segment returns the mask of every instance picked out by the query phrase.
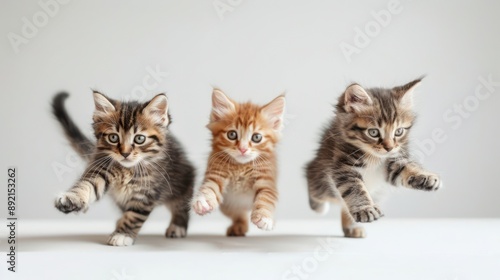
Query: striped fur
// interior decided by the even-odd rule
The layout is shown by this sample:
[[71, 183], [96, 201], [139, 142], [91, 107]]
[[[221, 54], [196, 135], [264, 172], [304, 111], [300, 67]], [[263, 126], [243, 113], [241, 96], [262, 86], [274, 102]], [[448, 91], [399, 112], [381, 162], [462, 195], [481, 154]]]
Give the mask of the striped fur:
[[408, 134], [415, 120], [415, 116], [412, 110], [412, 94], [415, 87], [420, 83], [420, 78], [403, 86], [390, 89], [379, 88], [365, 89], [356, 84], [349, 86], [339, 99], [336, 108], [336, 116], [325, 130], [315, 157], [306, 167], [310, 205], [313, 210], [320, 212], [326, 211], [329, 202], [337, 202], [343, 204], [342, 217], [342, 226], [346, 237], [365, 237], [364, 231], [357, 223], [371, 222], [383, 216], [377, 204], [384, 192], [382, 187], [387, 184], [429, 191], [438, 189], [442, 185], [438, 176], [423, 169], [410, 156]]
[[63, 126], [66, 137], [70, 139], [70, 143], [80, 156], [82, 156], [85, 160], [90, 161], [92, 157], [93, 152], [95, 148], [95, 144], [90, 141], [80, 130], [72, 120], [69, 116], [64, 108], [64, 103], [65, 99], [69, 96], [67, 93], [63, 92], [56, 95], [53, 99], [52, 105], [53, 109], [53, 114], [61, 124]]
[[[233, 221], [232, 225], [227, 229], [227, 236], [244, 236], [248, 230], [248, 213], [251, 212], [250, 219], [259, 228], [265, 230], [271, 230], [274, 224], [273, 215], [278, 197], [278, 192], [276, 186], [277, 164], [274, 150], [279, 138], [284, 110], [285, 100], [283, 96], [278, 97], [265, 106], [260, 106], [250, 103], [237, 103], [231, 100], [221, 90], [214, 90], [212, 98], [213, 103], [211, 120], [208, 126], [212, 133], [212, 150], [203, 182], [192, 203], [194, 211], [198, 214], [203, 215], [208, 213], [220, 206], [221, 211]], [[261, 138], [254, 138], [256, 134], [260, 134]], [[231, 137], [230, 132], [236, 133]]]
[[[56, 199], [55, 207], [64, 213], [86, 211], [91, 203], [101, 199], [106, 193], [110, 194], [123, 213], [117, 224], [115, 231], [108, 240], [108, 244], [118, 246], [132, 245], [142, 226], [155, 206], [166, 205], [172, 213], [171, 223], [166, 232], [166, 237], [184, 237], [188, 226], [189, 216], [189, 202], [192, 197], [195, 173], [194, 168], [187, 159], [178, 141], [168, 132], [167, 127], [170, 121], [166, 96], [161, 93], [147, 103], [121, 102], [108, 98], [99, 92], [93, 92], [96, 107], [93, 118], [93, 126], [97, 142], [93, 143], [80, 132], [65, 110], [63, 102], [68, 95], [62, 92], [53, 98], [53, 112], [63, 127], [66, 135], [77, 152], [84, 158], [89, 160], [86, 170], [73, 187]], [[112, 142], [112, 135], [118, 136], [118, 141]], [[140, 135], [144, 135], [142, 144]]]

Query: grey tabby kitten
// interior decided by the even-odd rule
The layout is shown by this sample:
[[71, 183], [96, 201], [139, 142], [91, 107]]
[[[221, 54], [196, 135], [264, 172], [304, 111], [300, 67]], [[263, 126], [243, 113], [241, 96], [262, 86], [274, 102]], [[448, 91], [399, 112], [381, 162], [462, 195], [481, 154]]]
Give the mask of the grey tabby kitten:
[[75, 150], [90, 163], [79, 180], [68, 191], [57, 198], [55, 202], [55, 207], [64, 213], [86, 211], [91, 203], [102, 198], [105, 193], [110, 194], [123, 213], [108, 241], [109, 246], [127, 246], [133, 244], [142, 226], [155, 206], [166, 205], [172, 213], [172, 219], [166, 231], [166, 237], [185, 237], [189, 219], [190, 202], [193, 192], [195, 171], [177, 140], [169, 133], [167, 128], [170, 123], [167, 100], [163, 93], [144, 103], [132, 102], [122, 102], [111, 99], [98, 92], [94, 92], [95, 110], [93, 116], [93, 128], [97, 141], [94, 143], [84, 136], [68, 115], [64, 107], [64, 101], [69, 95], [65, 93], [57, 94], [52, 101], [53, 113], [62, 125], [66, 135]]
[[412, 109], [412, 93], [422, 79], [418, 79], [405, 85], [389, 89], [383, 88], [364, 89], [358, 84], [351, 84], [340, 97], [336, 106], [336, 116], [324, 132], [316, 156], [306, 167], [310, 207], [317, 212], [327, 212], [330, 201], [342, 203], [342, 227], [346, 237], [365, 237], [365, 230], [356, 222], [367, 223], [378, 219], [384, 215], [377, 205], [384, 191], [381, 187], [387, 184], [428, 191], [435, 191], [442, 185], [438, 176], [425, 170], [410, 157], [408, 135], [416, 117]]

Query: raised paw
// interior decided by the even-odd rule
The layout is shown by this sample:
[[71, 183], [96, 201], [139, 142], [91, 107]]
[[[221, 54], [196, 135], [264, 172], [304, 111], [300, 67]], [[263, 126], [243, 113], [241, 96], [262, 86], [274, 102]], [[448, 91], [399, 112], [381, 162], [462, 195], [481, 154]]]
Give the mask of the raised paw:
[[218, 207], [218, 203], [216, 198], [212, 191], [209, 191], [213, 193], [212, 194], [208, 196], [201, 192], [196, 195], [193, 201], [192, 206], [193, 210], [199, 215], [203, 215], [207, 214], [211, 212], [216, 208]]
[[167, 238], [182, 238], [186, 237], [187, 233], [186, 228], [182, 226], [174, 225], [176, 224], [171, 224], [167, 229], [165, 234]]
[[380, 210], [377, 205], [373, 205], [371, 206], [367, 206], [357, 211], [351, 213], [352, 216], [356, 222], [358, 222], [367, 223], [372, 222], [384, 216], [382, 212]]
[[434, 191], [438, 190], [441, 186], [441, 182], [438, 176], [434, 174], [416, 174], [418, 175], [413, 175], [408, 178], [408, 183], [412, 188], [420, 190], [429, 191]]
[[116, 233], [111, 234], [107, 242], [108, 245], [115, 246], [129, 246], [133, 245], [135, 239], [130, 236], [122, 233], [118, 233], [114, 232]]
[[60, 211], [67, 214], [68, 213], [73, 212], [86, 211], [88, 207], [87, 204], [75, 193], [70, 192], [62, 194], [60, 196], [56, 198], [55, 203], [55, 207]]
[[272, 230], [274, 225], [274, 221], [273, 221], [272, 217], [266, 215], [258, 212], [259, 211], [253, 211], [251, 215], [251, 220], [258, 228], [263, 230], [268, 231]]

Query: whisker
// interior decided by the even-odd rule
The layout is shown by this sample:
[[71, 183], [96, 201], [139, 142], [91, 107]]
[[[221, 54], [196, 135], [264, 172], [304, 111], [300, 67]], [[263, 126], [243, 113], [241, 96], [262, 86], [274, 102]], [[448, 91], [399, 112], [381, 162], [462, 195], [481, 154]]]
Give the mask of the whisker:
[[161, 173], [160, 170], [157, 168], [159, 168], [164, 171], [165, 174], [170, 178], [167, 171], [161, 167], [158, 163], [154, 162], [149, 162], [149, 165], [150, 167], [155, 169], [164, 179], [167, 184], [170, 190], [170, 193], [173, 194], [173, 191], [170, 184], [170, 180], [165, 177], [162, 171]]
[[108, 158], [105, 157], [94, 160], [87, 165], [86, 172], [80, 177], [82, 178], [86, 178], [86, 175], [90, 172], [94, 170], [92, 169], [98, 166]]

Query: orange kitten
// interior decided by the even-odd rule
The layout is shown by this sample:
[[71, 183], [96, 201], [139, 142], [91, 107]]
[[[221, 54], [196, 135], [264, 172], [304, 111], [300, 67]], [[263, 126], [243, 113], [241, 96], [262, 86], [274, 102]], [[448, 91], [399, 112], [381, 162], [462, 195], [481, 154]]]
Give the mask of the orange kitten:
[[227, 230], [227, 236], [244, 236], [248, 229], [248, 214], [251, 210], [251, 221], [261, 229], [266, 230], [273, 230], [273, 215], [278, 195], [276, 184], [277, 173], [275, 147], [279, 139], [285, 104], [285, 96], [279, 96], [265, 106], [259, 106], [248, 102], [240, 104], [235, 102], [229, 98], [220, 90], [214, 89], [212, 97], [212, 111], [208, 127], [212, 133], [212, 151], [208, 161], [208, 165], [203, 183], [194, 198], [192, 206], [195, 212], [200, 215], [208, 214], [219, 206], [224, 214], [232, 219], [233, 223]]

